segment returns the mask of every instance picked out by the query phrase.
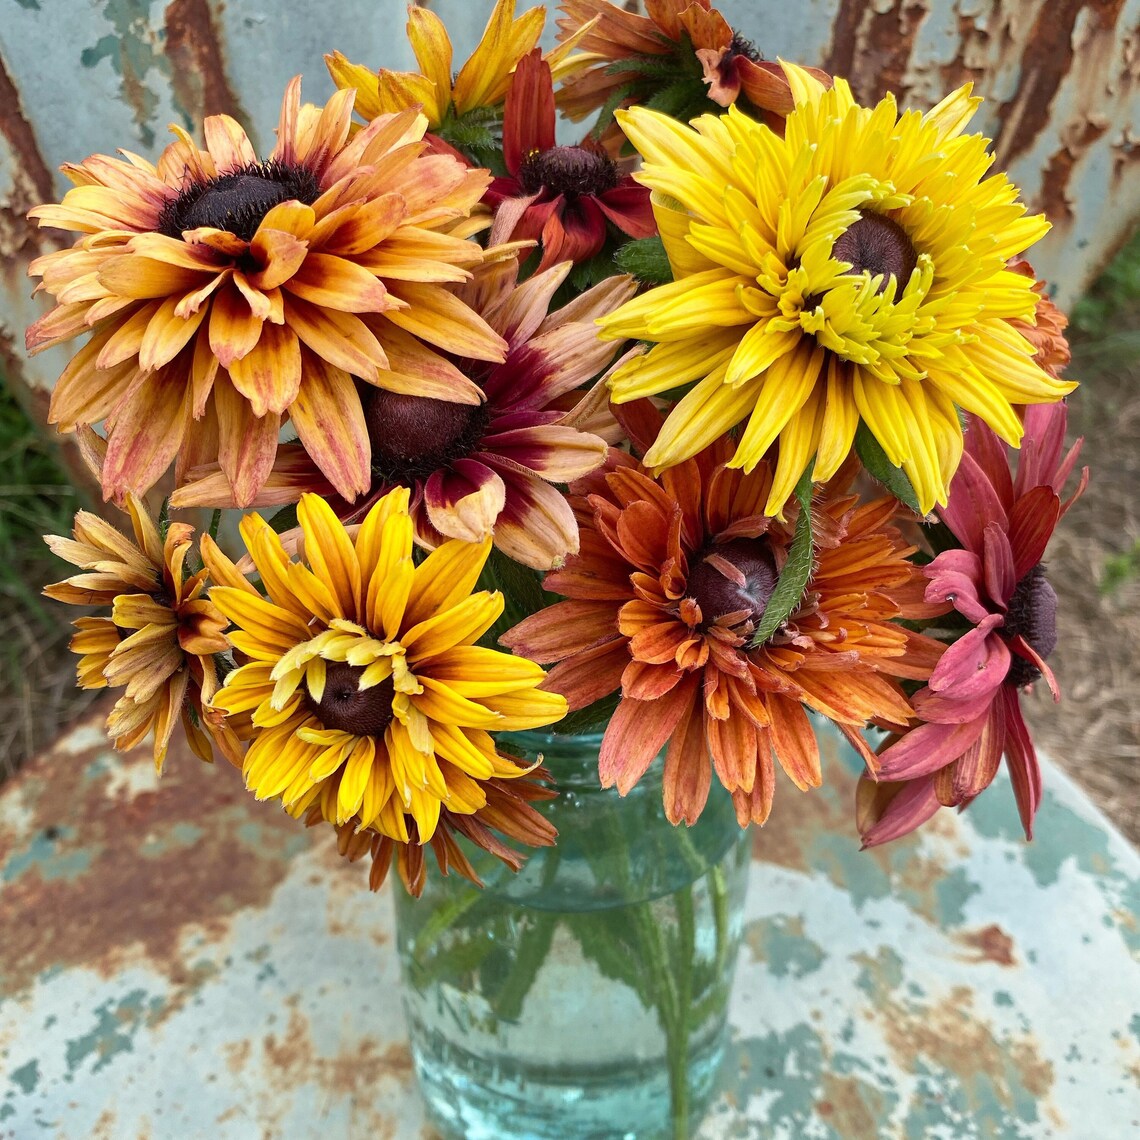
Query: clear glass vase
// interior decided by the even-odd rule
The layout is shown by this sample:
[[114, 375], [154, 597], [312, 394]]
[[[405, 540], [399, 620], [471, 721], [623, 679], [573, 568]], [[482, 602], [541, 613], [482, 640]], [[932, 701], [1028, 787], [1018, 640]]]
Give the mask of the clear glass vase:
[[556, 847], [534, 851], [517, 876], [488, 856], [475, 862], [485, 885], [481, 891], [458, 876], [431, 875], [419, 901], [396, 890], [397, 936], [412, 1054], [430, 1120], [447, 1140], [476, 1140], [688, 1137], [696, 1127], [714, 1088], [726, 1039], [728, 998], [739, 945], [749, 855], [746, 835], [737, 826], [730, 797], [717, 784], [696, 827], [671, 827], [662, 809], [660, 760], [625, 799], [598, 786], [597, 759], [602, 735], [567, 736], [516, 732], [502, 741], [532, 759], [542, 752], [562, 794], [539, 807], [560, 831]]

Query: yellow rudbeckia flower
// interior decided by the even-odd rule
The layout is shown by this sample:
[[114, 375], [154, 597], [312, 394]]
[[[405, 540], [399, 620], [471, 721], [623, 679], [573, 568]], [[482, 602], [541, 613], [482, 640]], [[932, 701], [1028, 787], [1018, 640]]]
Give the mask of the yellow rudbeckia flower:
[[537, 690], [545, 675], [532, 661], [475, 645], [503, 611], [502, 594], [473, 591], [492, 543], [446, 542], [415, 566], [408, 490], [400, 487], [379, 500], [352, 537], [322, 497], [306, 494], [298, 506], [305, 560], [291, 560], [274, 531], [256, 514], [245, 516], [240, 530], [268, 596], [259, 593], [207, 537], [202, 551], [215, 581], [210, 600], [237, 626], [226, 636], [243, 661], [210, 702], [240, 736], [251, 740], [242, 766], [247, 786], [259, 799], [278, 798], [296, 817], [312, 812], [336, 826], [378, 838], [377, 851], [438, 841], [454, 862], [452, 832], [480, 842], [490, 826], [522, 838], [535, 830], [525, 790], [504, 798], [504, 782], [526, 777], [529, 770], [498, 753], [490, 731], [539, 728], [563, 717], [567, 704], [562, 696]]
[[[369, 122], [380, 115], [419, 105], [428, 120], [429, 130], [438, 130], [450, 112], [459, 118], [473, 109], [503, 104], [512, 73], [520, 60], [535, 47], [544, 27], [545, 11], [542, 7], [531, 8], [515, 19], [516, 0], [498, 0], [477, 47], [453, 79], [452, 65], [453, 48], [443, 20], [427, 8], [411, 5], [406, 31], [421, 72], [373, 71], [365, 66], [351, 63], [340, 51], [325, 56], [326, 64], [338, 89], [356, 89], [356, 112]], [[577, 64], [570, 52], [587, 28], [545, 56], [557, 79]]]
[[975, 414], [1016, 447], [1023, 429], [1013, 405], [1054, 402], [1077, 386], [1051, 376], [1034, 361], [1034, 347], [1010, 322], [1034, 322], [1033, 281], [1009, 268], [1009, 260], [1048, 232], [1043, 216], [1026, 216], [1016, 188], [1003, 174], [984, 177], [992, 162], [986, 138], [962, 134], [980, 101], [964, 86], [928, 113], [899, 112], [891, 95], [872, 108], [857, 105], [843, 79], [829, 89], [801, 68], [783, 64], [796, 100], [782, 136], [735, 109], [685, 125], [644, 107], [617, 113], [623, 129], [645, 160], [637, 179], [654, 190], [655, 212], [675, 277], [599, 320], [605, 338], [636, 337], [656, 344], [612, 375], [613, 398], [618, 404], [696, 383], [674, 408], [645, 461], [652, 469], [675, 466], [745, 421], [732, 464], [750, 471], [778, 440], [779, 454], [766, 514], [778, 514], [810, 461], [815, 482], [828, 480], [848, 457], [861, 419], [893, 463], [907, 472], [923, 512], [944, 503], [963, 448], [958, 408]]

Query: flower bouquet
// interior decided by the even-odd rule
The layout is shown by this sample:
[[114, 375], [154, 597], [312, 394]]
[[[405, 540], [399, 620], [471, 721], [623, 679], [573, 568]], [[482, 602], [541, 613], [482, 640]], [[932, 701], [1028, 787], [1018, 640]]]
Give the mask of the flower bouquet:
[[[421, 71], [402, 73], [326, 56], [338, 92], [322, 108], [302, 102], [299, 78], [285, 91], [274, 150], [260, 157], [233, 118], [207, 118], [202, 146], [181, 128], [156, 162], [125, 152], [64, 167], [75, 188], [31, 216], [79, 237], [31, 267], [56, 305], [27, 331], [30, 351], [85, 337], [54, 390], [49, 418], [77, 441], [131, 534], [88, 511], [49, 546], [81, 571], [44, 592], [103, 612], [75, 619], [79, 684], [120, 689], [107, 726], [119, 749], [151, 738], [160, 771], [178, 725], [203, 761], [221, 753], [254, 796], [324, 829], [378, 890], [395, 862], [407, 1008], [419, 1074], [434, 1121], [455, 1136], [687, 1133], [717, 1072], [748, 857], [740, 836], [770, 817], [778, 769], [802, 792], [823, 782], [816, 730], [830, 723], [865, 763], [854, 812], [865, 846], [885, 843], [983, 792], [1005, 758], [1027, 838], [1042, 789], [1018, 694], [1050, 673], [1057, 601], [1040, 564], [1054, 526], [1085, 484], [1065, 492], [1080, 446], [1065, 452], [1065, 324], [1021, 254], [1047, 232], [968, 126], [980, 100], [962, 87], [926, 113], [858, 104], [844, 79], [763, 56], [705, 0], [651, 0], [643, 17], [601, 0], [562, 0], [557, 48], [538, 49], [545, 12], [498, 0], [479, 46], [454, 76], [449, 34], [431, 10], [410, 8], [407, 32]], [[589, 124], [575, 146], [557, 142], [557, 113]], [[222, 512], [244, 509], [238, 543]]]

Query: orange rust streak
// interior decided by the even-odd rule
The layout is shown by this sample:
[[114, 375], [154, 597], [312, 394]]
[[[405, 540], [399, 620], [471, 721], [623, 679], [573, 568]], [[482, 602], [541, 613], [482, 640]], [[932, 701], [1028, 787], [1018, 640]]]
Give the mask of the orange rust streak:
[[206, 116], [225, 113], [240, 120], [244, 117], [239, 102], [226, 76], [222, 48], [207, 0], [171, 0], [165, 10], [166, 44], [165, 53], [171, 64], [171, 82], [176, 97], [186, 111], [199, 122]]
[[1052, 103], [1073, 65], [1074, 54], [1073, 35], [1078, 19], [1086, 9], [1092, 14], [1091, 34], [1112, 37], [1125, 0], [1052, 0], [1042, 6], [1032, 28], [1023, 41], [1024, 49], [1021, 59], [1021, 78], [1015, 98], [1002, 106], [999, 114], [1002, 124], [996, 147], [999, 165], [1007, 167], [1019, 156], [1029, 151], [1040, 134], [1049, 130]]
[[[227, 765], [206, 766], [192, 754], [181, 736], [173, 744], [158, 788], [133, 794], [122, 788], [111, 797], [101, 779], [81, 779], [105, 744], [78, 754], [68, 750], [66, 735], [58, 746], [33, 761], [5, 789], [5, 794], [23, 793], [32, 812], [32, 834], [53, 834], [49, 829], [66, 827], [73, 831], [53, 840], [57, 854], [84, 852], [90, 856], [89, 866], [73, 878], [49, 878], [34, 866], [4, 885], [5, 912], [22, 915], [20, 922], [6, 924], [0, 944], [0, 988], [10, 996], [26, 989], [47, 969], [81, 966], [109, 977], [129, 962], [141, 959], [177, 984], [193, 980], [180, 951], [181, 933], [190, 925], [202, 925], [216, 938], [225, 931], [232, 916], [241, 909], [266, 905], [290, 865], [283, 850], [305, 830], [278, 809], [256, 804], [242, 787], [240, 775]], [[151, 768], [150, 747], [144, 744], [125, 757], [128, 768]], [[196, 826], [203, 833], [193, 841], [178, 842], [176, 827], [179, 823]], [[243, 842], [238, 836], [241, 824], [249, 822], [257, 826], [257, 843]], [[103, 703], [81, 723], [101, 727], [108, 707]]]
[[890, 12], [876, 12], [863, 0], [842, 0], [833, 22], [832, 40], [824, 67], [830, 73], [848, 79], [858, 100], [866, 104], [877, 102], [889, 91], [905, 95], [905, 78], [919, 28], [928, 12], [927, 4], [913, 0], [897, 0]]

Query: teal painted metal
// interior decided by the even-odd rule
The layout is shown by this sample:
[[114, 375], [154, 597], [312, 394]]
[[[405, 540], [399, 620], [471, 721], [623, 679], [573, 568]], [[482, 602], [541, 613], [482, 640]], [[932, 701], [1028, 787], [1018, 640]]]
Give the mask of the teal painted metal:
[[[158, 781], [145, 748], [122, 757], [109, 751], [95, 713], [0, 792], [0, 1137], [118, 1138], [377, 1137], [405, 1140], [425, 1136], [404, 1036], [389, 899], [368, 894], [362, 869], [339, 860], [327, 832], [306, 831], [269, 804], [255, 804], [230, 768], [209, 769], [179, 748]], [[1140, 858], [1053, 765], [1045, 764], [1046, 792], [1033, 845], [1022, 842], [1008, 786], [995, 787], [960, 817], [945, 812], [920, 836], [860, 854], [852, 820], [853, 769], [836, 740], [826, 736], [825, 789], [802, 796], [783, 785], [770, 824], [755, 833], [745, 944], [731, 1011], [732, 1042], [719, 1097], [699, 1136], [705, 1140], [895, 1137], [1069, 1137], [1112, 1140], [1140, 1130]]]
[[[30, 227], [23, 217], [31, 206], [61, 195], [67, 184], [55, 173], [60, 163], [125, 146], [155, 158], [173, 121], [197, 132], [203, 115], [225, 111], [243, 120], [259, 148], [268, 148], [285, 82], [297, 72], [306, 75], [306, 97], [323, 101], [332, 90], [320, 57], [336, 47], [372, 66], [411, 68], [415, 63], [403, 32], [405, 0], [337, 0], [319, 4], [292, 0], [95, 0], [85, 3], [0, 0], [0, 368], [34, 388], [49, 389], [68, 359], [66, 347], [28, 361], [22, 353], [22, 331], [42, 310], [25, 280], [27, 264], [58, 237]], [[875, 98], [890, 87], [916, 105], [927, 105], [970, 78], [990, 100], [980, 126], [998, 138], [998, 154], [1033, 205], [1047, 209], [1056, 227], [1033, 254], [1038, 271], [1053, 282], [1061, 305], [1070, 304], [1140, 217], [1140, 144], [1140, 0], [800, 0], [718, 0], [726, 16], [768, 56], [823, 64], [851, 77], [862, 98]], [[431, 0], [455, 40], [457, 62], [471, 52], [491, 8], [492, 0]], [[543, 42], [552, 43], [554, 3]]]

